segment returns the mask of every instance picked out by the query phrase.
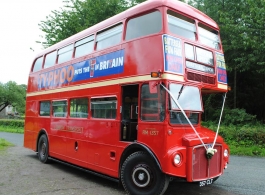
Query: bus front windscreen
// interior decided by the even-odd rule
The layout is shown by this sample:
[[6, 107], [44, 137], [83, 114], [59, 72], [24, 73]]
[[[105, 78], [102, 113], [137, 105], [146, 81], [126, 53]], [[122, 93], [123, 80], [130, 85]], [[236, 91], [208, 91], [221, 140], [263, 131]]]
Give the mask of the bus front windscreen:
[[[184, 111], [191, 111], [200, 112], [202, 111], [202, 107], [201, 98], [200, 92], [198, 88], [193, 86], [187, 86], [179, 84], [173, 84], [173, 83], [169, 85], [169, 89], [175, 100], [177, 100], [179, 104]], [[171, 104], [171, 109], [176, 111], [178, 110], [179, 111], [180, 109], [175, 102], [171, 96], [170, 100]]]

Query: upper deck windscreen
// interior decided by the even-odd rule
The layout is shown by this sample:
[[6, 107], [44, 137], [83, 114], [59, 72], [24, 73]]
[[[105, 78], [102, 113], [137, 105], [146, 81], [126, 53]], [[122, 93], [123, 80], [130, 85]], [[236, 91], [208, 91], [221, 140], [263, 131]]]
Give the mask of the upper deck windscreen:
[[167, 15], [168, 21], [168, 27], [170, 32], [179, 36], [187, 38], [187, 39], [195, 41], [196, 39], [196, 29], [195, 22], [192, 20], [188, 18], [174, 12], [169, 10]]
[[198, 28], [199, 36], [199, 41], [203, 44], [215, 49], [220, 49], [220, 43], [219, 36], [218, 32], [212, 29], [201, 24], [200, 23]]
[[165, 17], [166, 17], [166, 25], [165, 29], [166, 33], [163, 35], [164, 63], [164, 71], [172, 73], [182, 75], [183, 80], [186, 80], [194, 82], [199, 82], [205, 84], [205, 88], [209, 85], [216, 86], [221, 89], [227, 89], [227, 78], [225, 62], [221, 44], [220, 37], [217, 24], [206, 15], [194, 9], [187, 9], [183, 6], [183, 11], [178, 7], [168, 7]]
[[184, 16], [178, 13], [168, 10], [167, 15], [168, 26], [169, 32], [173, 34], [184, 38], [193, 41], [197, 41], [203, 45], [219, 50], [221, 49], [220, 44], [219, 33], [215, 30], [200, 23], [198, 24], [198, 28], [196, 28], [196, 24], [194, 20]]

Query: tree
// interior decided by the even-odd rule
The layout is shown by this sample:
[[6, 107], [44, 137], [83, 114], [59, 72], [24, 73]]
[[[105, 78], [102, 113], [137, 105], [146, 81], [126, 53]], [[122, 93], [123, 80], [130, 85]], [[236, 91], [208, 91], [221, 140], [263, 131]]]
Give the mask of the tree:
[[70, 0], [65, 2], [64, 8], [61, 8], [61, 10], [54, 10], [50, 15], [46, 17], [46, 21], [41, 21], [39, 25], [41, 31], [45, 32], [45, 42], [38, 41], [46, 48], [77, 33], [104, 20], [113, 16], [131, 7], [146, 0], [130, 0], [132, 1], [124, 0]]
[[10, 81], [4, 84], [0, 82], [0, 113], [6, 106], [11, 105], [16, 108], [16, 109], [19, 113], [23, 113], [25, 112], [25, 108], [26, 90], [27, 86], [23, 84], [24, 85], [18, 85], [14, 82], [12, 81]]
[[[265, 1], [263, 0], [207, 0], [185, 0], [191, 5], [199, 9], [211, 17], [219, 24], [228, 73], [228, 77], [229, 85], [232, 86], [232, 90], [228, 95], [228, 99], [227, 104], [232, 108], [244, 108], [247, 112], [257, 116], [258, 119], [265, 119], [265, 55], [262, 54], [265, 47], [265, 34], [264, 30], [265, 12]], [[42, 21], [39, 25], [41, 30], [45, 33], [45, 42], [41, 42], [45, 48], [58, 42], [89, 27], [125, 10], [133, 6], [146, 0], [70, 0], [65, 2], [65, 6], [60, 11], [56, 10], [46, 17], [46, 21]]]
[[228, 72], [228, 79], [229, 83], [232, 87], [232, 91], [228, 95], [228, 103], [231, 108], [245, 108], [247, 112], [257, 116], [257, 118], [265, 120], [265, 70], [265, 56], [263, 53], [265, 46], [265, 32], [264, 28], [265, 14], [265, 1], [261, 0], [218, 0], [214, 1], [210, 0], [191, 0], [189, 3], [196, 7], [211, 17], [219, 24]]

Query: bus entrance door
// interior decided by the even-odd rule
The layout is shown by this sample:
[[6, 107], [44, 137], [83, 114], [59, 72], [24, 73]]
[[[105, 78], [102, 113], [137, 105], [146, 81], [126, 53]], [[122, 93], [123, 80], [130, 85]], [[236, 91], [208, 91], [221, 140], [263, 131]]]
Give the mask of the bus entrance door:
[[137, 136], [138, 116], [138, 95], [139, 85], [125, 85], [127, 86], [122, 86], [122, 108], [121, 119], [122, 117], [121, 126], [121, 140], [124, 141], [133, 141], [137, 140]]

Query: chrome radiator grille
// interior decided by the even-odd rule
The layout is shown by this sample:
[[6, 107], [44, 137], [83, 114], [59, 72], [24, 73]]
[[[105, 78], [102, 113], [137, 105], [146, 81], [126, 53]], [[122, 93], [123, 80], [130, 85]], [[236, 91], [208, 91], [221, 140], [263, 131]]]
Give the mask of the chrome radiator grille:
[[222, 172], [221, 164], [222, 162], [222, 146], [220, 145], [215, 145], [214, 149], [217, 149], [217, 153], [215, 153], [213, 157], [209, 160], [206, 157], [206, 151], [204, 147], [205, 146], [197, 146], [193, 148], [192, 161], [192, 177], [193, 181], [203, 180], [219, 176]]

